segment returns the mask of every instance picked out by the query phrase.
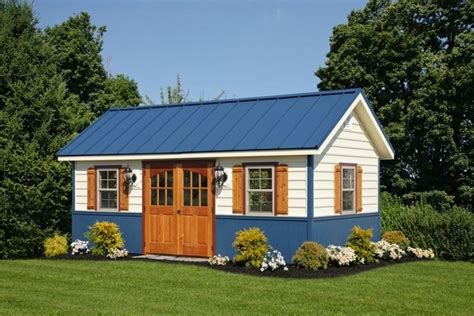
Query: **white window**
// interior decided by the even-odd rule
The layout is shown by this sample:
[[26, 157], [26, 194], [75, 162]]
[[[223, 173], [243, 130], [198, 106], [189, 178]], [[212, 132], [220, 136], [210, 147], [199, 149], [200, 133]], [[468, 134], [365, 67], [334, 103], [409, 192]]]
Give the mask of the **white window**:
[[342, 212], [355, 212], [355, 166], [342, 166]]
[[98, 200], [98, 205], [100, 210], [118, 210], [118, 178], [117, 180], [118, 173], [118, 169], [98, 169], [98, 186], [97, 184], [98, 192], [97, 196]]
[[258, 166], [254, 167], [247, 167], [246, 178], [246, 205], [247, 213], [262, 214], [272, 214], [274, 209], [274, 167], [270, 166]]

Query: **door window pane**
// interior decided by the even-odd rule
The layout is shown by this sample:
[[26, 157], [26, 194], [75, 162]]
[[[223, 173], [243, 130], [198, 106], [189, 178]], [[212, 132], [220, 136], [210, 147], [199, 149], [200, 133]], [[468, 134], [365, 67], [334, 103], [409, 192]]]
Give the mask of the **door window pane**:
[[197, 189], [193, 189], [192, 192], [192, 205], [195, 206], [199, 206], [199, 190]]
[[207, 177], [202, 175], [201, 176], [201, 187], [206, 188], [207, 186]]
[[173, 187], [173, 171], [168, 171], [167, 174], [167, 187]]
[[168, 206], [172, 206], [173, 204], [173, 189], [168, 189], [166, 190], [167, 192], [167, 204]]
[[165, 173], [163, 172], [159, 174], [159, 187], [165, 187]]
[[164, 206], [165, 204], [165, 191], [164, 189], [160, 189], [159, 192], [159, 205]]
[[201, 206], [207, 206], [208, 204], [208, 190], [206, 189], [202, 189], [201, 192]]
[[195, 187], [199, 187], [199, 176], [201, 176], [197, 173], [194, 173], [193, 171], [192, 176], [192, 186]]
[[190, 187], [191, 179], [190, 181], [191, 174], [190, 176], [190, 171], [186, 170], [184, 172], [184, 187]]
[[157, 190], [155, 189], [151, 189], [151, 205], [157, 205]]
[[186, 206], [190, 206], [191, 204], [191, 199], [190, 195], [191, 196], [190, 192], [192, 192], [188, 189], [185, 189], [184, 192], [184, 196], [183, 201], [184, 199], [184, 205]]
[[157, 176], [155, 175], [156, 176], [151, 176], [151, 180], [150, 183], [151, 183], [151, 187], [157, 187]]

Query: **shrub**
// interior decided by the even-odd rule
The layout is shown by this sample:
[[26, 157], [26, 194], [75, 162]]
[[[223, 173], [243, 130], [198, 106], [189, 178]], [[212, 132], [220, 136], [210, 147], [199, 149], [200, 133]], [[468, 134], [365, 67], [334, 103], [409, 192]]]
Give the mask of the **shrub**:
[[89, 231], [84, 234], [94, 245], [92, 249], [92, 254], [97, 255], [106, 255], [113, 252], [117, 249], [123, 248], [124, 242], [121, 233], [117, 224], [111, 222], [102, 222], [97, 222], [92, 226], [91, 226]]
[[432, 249], [425, 249], [408, 247], [407, 251], [416, 257], [420, 259], [426, 258], [429, 259], [433, 259], [434, 257], [434, 251], [433, 253]]
[[424, 204], [418, 204], [410, 206], [406, 206], [402, 204], [400, 199], [385, 193], [381, 197], [382, 223], [383, 230], [401, 230], [409, 240], [412, 247], [427, 249], [432, 249], [436, 256], [447, 259], [458, 260], [474, 260], [474, 224], [474, 214], [464, 209], [458, 207], [454, 207], [441, 213], [434, 210], [430, 205]]
[[280, 251], [276, 250], [275, 250], [267, 252], [264, 258], [261, 265], [260, 269], [261, 273], [268, 269], [270, 269], [274, 271], [280, 268], [283, 268], [283, 270], [287, 271], [286, 263]]
[[128, 256], [128, 250], [124, 249], [115, 248], [110, 250], [109, 251], [107, 255], [108, 258], [113, 259], [124, 258]]
[[229, 257], [225, 256], [221, 256], [219, 253], [218, 255], [214, 255], [213, 257], [208, 260], [209, 265], [226, 266], [229, 261]]
[[237, 252], [236, 256], [234, 257], [234, 261], [238, 264], [244, 265], [250, 267], [260, 268], [262, 262], [265, 255], [271, 248], [268, 243], [265, 235], [260, 229], [256, 227], [245, 229], [237, 232], [235, 240], [233, 243], [233, 247]]
[[372, 229], [365, 230], [358, 226], [352, 228], [352, 232], [349, 236], [346, 246], [352, 248], [357, 256], [357, 260], [362, 264], [376, 262], [375, 253], [375, 246], [372, 244], [371, 239], [373, 235]]
[[390, 243], [385, 240], [382, 240], [375, 243], [373, 243], [376, 249], [375, 250], [376, 256], [381, 259], [388, 259], [397, 260], [402, 258], [406, 253], [398, 244], [394, 244]]
[[384, 240], [391, 244], [396, 244], [402, 248], [404, 250], [406, 250], [409, 245], [410, 247], [410, 240], [406, 237], [402, 231], [399, 231], [396, 230], [392, 231], [387, 231], [383, 233], [382, 238]]
[[329, 260], [336, 263], [340, 266], [348, 266], [352, 263], [357, 261], [357, 257], [354, 250], [352, 248], [348, 247], [343, 247], [339, 246], [329, 245], [326, 251], [328, 255]]
[[71, 253], [72, 255], [81, 254], [85, 254], [90, 252], [88, 245], [89, 243], [88, 241], [84, 241], [77, 239], [75, 241], [70, 244], [71, 248]]
[[295, 264], [308, 270], [317, 270], [321, 268], [323, 269], [327, 269], [329, 259], [325, 248], [321, 245], [315, 242], [310, 241], [306, 241], [298, 248], [295, 254], [292, 259]]
[[65, 254], [67, 254], [68, 250], [68, 241], [66, 236], [56, 234], [44, 240], [44, 253], [46, 257], [50, 257]]

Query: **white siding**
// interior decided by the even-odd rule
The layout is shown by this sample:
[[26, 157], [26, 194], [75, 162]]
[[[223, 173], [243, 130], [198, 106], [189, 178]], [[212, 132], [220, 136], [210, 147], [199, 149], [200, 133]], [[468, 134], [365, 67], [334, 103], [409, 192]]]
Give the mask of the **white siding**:
[[314, 199], [314, 217], [334, 215], [334, 165], [338, 163], [356, 163], [362, 166], [363, 170], [362, 198], [363, 206], [363, 213], [378, 211], [378, 188], [379, 184], [378, 171], [379, 160], [374, 148], [359, 122], [357, 117], [353, 115], [349, 124], [344, 124], [340, 131], [336, 135], [333, 141], [330, 143], [326, 152], [319, 156], [315, 156], [315, 165], [314, 186], [315, 190]]
[[232, 215], [232, 167], [243, 163], [260, 162], [275, 162], [288, 165], [288, 197], [289, 209], [288, 216], [297, 216], [302, 217], [306, 216], [306, 156], [288, 156], [286, 157], [239, 158], [225, 158], [219, 159], [220, 164], [223, 166], [228, 176], [228, 178], [221, 191], [216, 197], [216, 214], [221, 215]]
[[141, 161], [115, 161], [107, 163], [108, 162], [89, 161], [91, 162], [76, 162], [75, 173], [75, 210], [82, 211], [87, 211], [87, 169], [90, 167], [99, 166], [116, 165], [129, 166], [137, 177], [129, 197], [129, 212], [142, 212], [142, 165]]

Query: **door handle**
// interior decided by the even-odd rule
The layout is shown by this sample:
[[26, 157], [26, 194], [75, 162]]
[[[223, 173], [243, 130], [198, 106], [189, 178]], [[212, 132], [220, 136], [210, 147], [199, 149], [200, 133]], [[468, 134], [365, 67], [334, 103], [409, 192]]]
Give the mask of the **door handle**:
[[181, 209], [177, 209], [177, 214], [180, 214], [181, 213]]

